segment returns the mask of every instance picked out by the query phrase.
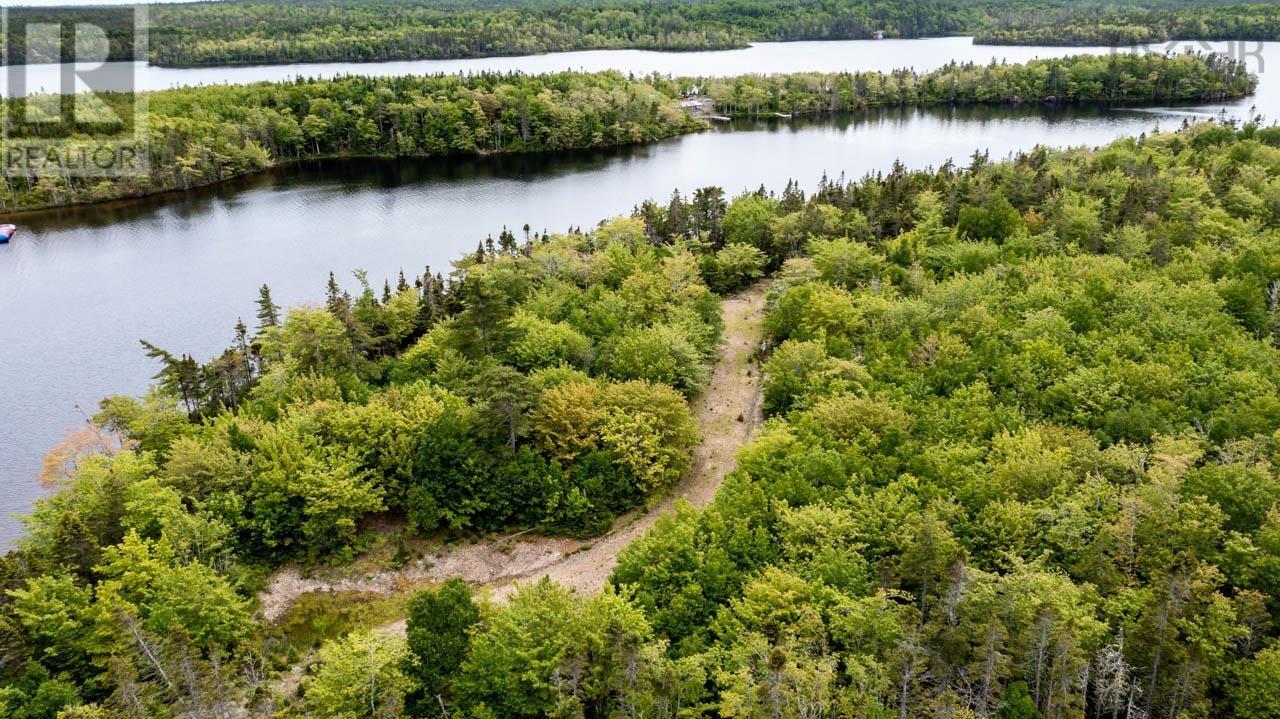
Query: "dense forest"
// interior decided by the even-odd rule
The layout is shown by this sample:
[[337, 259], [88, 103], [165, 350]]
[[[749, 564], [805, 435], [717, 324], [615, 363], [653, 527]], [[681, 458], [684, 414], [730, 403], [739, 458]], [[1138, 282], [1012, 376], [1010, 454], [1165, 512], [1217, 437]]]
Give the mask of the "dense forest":
[[[645, 143], [706, 128], [705, 122], [679, 107], [680, 98], [694, 92], [709, 96], [718, 112], [739, 116], [851, 112], [873, 107], [1044, 102], [1158, 102], [1241, 97], [1252, 93], [1257, 83], [1241, 63], [1216, 55], [1125, 54], [1030, 61], [1022, 65], [953, 63], [926, 74], [912, 71], [821, 73], [721, 78], [629, 78], [615, 72], [539, 75], [498, 74], [383, 78], [357, 77], [178, 89], [145, 93], [148, 172], [113, 178], [75, 176], [59, 165], [22, 165], [27, 174], [5, 178], [0, 186], [0, 209], [21, 210], [131, 197], [171, 190], [187, 190], [301, 159], [338, 156], [426, 157], [447, 155], [539, 152]], [[0, 152], [26, 139], [49, 140], [80, 127], [17, 122], [42, 108], [47, 97], [9, 100], [10, 135], [0, 142]], [[102, 96], [118, 117], [133, 118], [131, 94]], [[76, 135], [67, 140], [68, 147], [93, 147], [96, 140]]]
[[195, 4], [152, 10], [161, 19], [155, 24], [153, 60], [159, 64], [178, 66], [341, 60], [376, 61], [383, 60], [525, 54], [584, 49], [635, 48], [665, 50], [699, 50], [743, 47], [753, 40], [798, 40], [868, 38], [878, 31], [908, 37], [954, 34], [977, 12], [950, 0], [915, 0], [909, 4], [876, 0], [796, 0], [782, 4], [757, 0], [713, 0], [701, 2], [637, 2], [633, 0], [604, 0], [597, 2], [459, 2], [440, 4], [432, 2], [317, 3]]
[[[81, 62], [98, 62], [104, 60], [135, 60], [135, 43], [139, 34], [147, 31], [147, 27], [138, 28], [134, 12], [128, 7], [8, 6], [0, 7], [0, 26], [5, 34], [2, 38], [7, 64], [73, 62], [76, 51], [82, 53]], [[83, 32], [77, 35], [76, 26], [82, 22], [102, 32]], [[33, 25], [37, 27], [34, 44], [27, 41]], [[48, 32], [49, 26], [59, 26], [56, 34]]]
[[[858, 183], [825, 183], [811, 199], [743, 196], [725, 212], [726, 240], [755, 242], [780, 263], [767, 321], [773, 351], [764, 366], [766, 410], [775, 418], [739, 456], [738, 469], [710, 509], [674, 517], [626, 552], [614, 577], [620, 603], [638, 610], [637, 645], [662, 646], [665, 660], [684, 662], [714, 716], [1273, 717], [1280, 709], [1280, 645], [1276, 641], [1280, 479], [1276, 470], [1280, 417], [1276, 241], [1280, 128], [1204, 126], [1118, 142], [1096, 151], [1034, 152], [995, 165], [976, 155], [968, 168], [926, 173], [894, 172]], [[484, 649], [504, 628], [483, 623], [453, 685], [460, 703], [484, 701], [506, 716], [512, 694], [476, 691], [471, 671], [489, 661]], [[529, 589], [528, 604], [554, 603], [554, 587]]]
[[[661, 492], [686, 471], [698, 432], [686, 400], [702, 388], [720, 331], [719, 302], [702, 280], [705, 262], [684, 245], [653, 246], [639, 219], [620, 218], [586, 233], [554, 237], [504, 232], [483, 242], [446, 277], [431, 272], [374, 288], [360, 272], [355, 296], [331, 277], [323, 305], [281, 311], [264, 285], [253, 330], [240, 321], [228, 350], [206, 363], [143, 342], [160, 367], [154, 391], [142, 398], [106, 398], [92, 426], [53, 452], [46, 463], [46, 480], [59, 490], [34, 510], [19, 549], [0, 559], [0, 716], [53, 718], [61, 706], [97, 701], [112, 715], [153, 719], [175, 711], [208, 717], [243, 684], [245, 669], [287, 660], [286, 648], [263, 641], [245, 600], [266, 570], [289, 560], [342, 563], [372, 538], [358, 531], [362, 520], [392, 511], [416, 534], [527, 530], [587, 537], [608, 528], [616, 515]], [[758, 252], [714, 276], [723, 288], [759, 275], [766, 258]], [[708, 190], [694, 204], [713, 214], [723, 209], [723, 196]]]
[[[1066, 0], [910, 0], [902, 3], [883, 0], [700, 0], [692, 2], [629, 0], [371, 0], [250, 0], [150, 5], [147, 15], [148, 59], [161, 66], [196, 66], [348, 61], [357, 62], [528, 54], [575, 50], [632, 48], [681, 51], [738, 48], [755, 41], [865, 39], [874, 37], [915, 38], [971, 33], [980, 44], [1125, 44], [1180, 39], [1280, 40], [1280, 8], [1270, 3], [1185, 2], [1181, 0], [1074, 2]], [[56, 22], [64, 24], [63, 60], [70, 60], [74, 23], [86, 21], [104, 29], [111, 59], [135, 59], [133, 16], [114, 8], [10, 8], [9, 62], [54, 61], [55, 48], [27, 47], [23, 30], [29, 23]]]
[[[953, 34], [970, 25], [982, 12], [955, 0], [914, 0], [908, 4], [878, 0], [790, 0], [781, 4], [759, 0], [705, 0], [698, 2], [615, 0], [536, 2], [528, 0], [376, 0], [372, 2], [255, 0], [248, 2], [219, 2], [153, 5], [149, 9], [148, 57], [158, 65], [175, 66], [341, 61], [373, 61], [525, 54], [588, 49], [633, 48], [668, 50], [698, 50], [743, 47], [753, 40], [802, 40], [868, 38], [878, 31], [905, 37]], [[131, 58], [133, 30], [118, 13], [97, 16], [113, 39], [114, 57]], [[79, 22], [82, 10], [13, 9], [10, 26], [57, 17]], [[10, 44], [12, 62], [25, 62], [20, 34], [15, 31]]]
[[[256, 330], [238, 327], [232, 348], [207, 365], [151, 347], [163, 371], [147, 398], [108, 398], [87, 436], [52, 456], [47, 471], [61, 489], [28, 519], [29, 537], [0, 563], [0, 706], [16, 718], [226, 716], [247, 700], [258, 711], [319, 718], [420, 717], [1276, 717], [1280, 673], [1280, 475], [1280, 263], [1280, 128], [1208, 124], [1118, 141], [1099, 150], [1032, 151], [1000, 163], [976, 154], [966, 167], [892, 171], [851, 182], [822, 180], [816, 193], [752, 191], [728, 201], [716, 187], [642, 206], [585, 234], [520, 238], [505, 230], [444, 278], [431, 274], [349, 296], [331, 281], [325, 306], [280, 313], [264, 288]], [[274, 696], [268, 680], [283, 651], [250, 616], [260, 569], [295, 556], [348, 556], [361, 546], [360, 515], [394, 509], [419, 529], [539, 525], [544, 531], [591, 532], [680, 473], [692, 440], [684, 397], [699, 389], [717, 333], [716, 297], [771, 272], [763, 398], [768, 419], [709, 508], [679, 511], [625, 552], [607, 590], [581, 597], [547, 581], [524, 586], [502, 607], [476, 600], [454, 580], [409, 601], [407, 634], [333, 633], [295, 693]]]
[[982, 44], [1037, 45], [1129, 45], [1180, 40], [1280, 40], [1280, 5], [1265, 3], [1246, 4], [1231, 3], [1215, 5], [1182, 5], [1143, 7], [1085, 6], [1069, 8], [1049, 8], [1007, 15], [975, 33], [974, 42]]

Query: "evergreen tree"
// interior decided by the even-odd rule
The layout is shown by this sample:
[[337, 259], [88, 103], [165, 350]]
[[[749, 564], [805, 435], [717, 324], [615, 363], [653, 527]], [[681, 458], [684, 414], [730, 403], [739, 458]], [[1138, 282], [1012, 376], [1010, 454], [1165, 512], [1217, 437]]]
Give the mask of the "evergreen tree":
[[259, 289], [259, 296], [257, 303], [258, 334], [260, 335], [269, 328], [278, 326], [280, 322], [279, 307], [273, 302], [269, 288], [265, 283]]

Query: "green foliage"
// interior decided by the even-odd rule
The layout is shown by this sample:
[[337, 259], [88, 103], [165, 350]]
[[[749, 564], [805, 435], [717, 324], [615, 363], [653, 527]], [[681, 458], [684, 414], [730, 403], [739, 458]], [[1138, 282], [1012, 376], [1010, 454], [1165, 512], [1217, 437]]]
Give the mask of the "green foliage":
[[995, 715], [996, 719], [1043, 719], [1043, 715], [1038, 710], [1025, 682], [1014, 682], [1007, 687]]
[[1280, 714], [1280, 695], [1275, 691], [1280, 681], [1280, 650], [1273, 646], [1261, 651], [1253, 658], [1242, 665], [1238, 674], [1230, 689], [1235, 715], [1243, 719], [1260, 719]]
[[730, 293], [742, 288], [763, 275], [768, 261], [768, 256], [754, 245], [743, 243], [729, 243], [711, 255], [707, 255], [703, 262], [703, 272], [712, 290], [721, 293]]
[[1182, 485], [1182, 491], [1189, 496], [1202, 496], [1220, 507], [1226, 514], [1228, 527], [1246, 533], [1251, 533], [1259, 529], [1266, 520], [1268, 512], [1280, 501], [1280, 481], [1272, 474], [1255, 467], [1239, 464], [1211, 464], [1196, 469], [1188, 473]]
[[409, 615], [406, 633], [409, 654], [404, 672], [415, 681], [417, 687], [407, 699], [408, 714], [418, 717], [441, 716], [440, 705], [453, 702], [452, 681], [468, 653], [472, 626], [480, 620], [480, 610], [472, 601], [469, 588], [460, 580], [452, 579], [437, 589], [425, 590], [414, 597], [409, 604]]
[[584, 367], [591, 365], [591, 340], [564, 322], [554, 323], [528, 313], [517, 313], [509, 320], [512, 329], [523, 334], [521, 338], [514, 342], [510, 350], [514, 365], [521, 369], [528, 370], [563, 366]]
[[31, 579], [24, 589], [9, 591], [12, 602], [12, 613], [29, 637], [36, 652], [36, 658], [44, 665], [54, 670], [71, 672], [84, 671], [88, 655], [87, 641], [91, 621], [88, 615], [92, 592], [77, 585], [70, 577], [45, 575]]
[[249, 614], [247, 603], [239, 597], [224, 577], [204, 564], [177, 564], [162, 545], [142, 539], [132, 531], [121, 543], [104, 551], [104, 563], [99, 570], [104, 579], [94, 588], [103, 625], [111, 626], [121, 613], [138, 616], [146, 630], [158, 635], [182, 634], [196, 646], [206, 650], [234, 646], [247, 630]]
[[[628, 48], [671, 50], [744, 48], [749, 41], [866, 38], [878, 31], [905, 37], [954, 33], [984, 17], [961, 3], [927, 0], [906, 7], [878, 0], [834, 4], [808, 0], [777, 3], [720, 0], [692, 4], [650, 4], [634, 1], [532, 3], [521, 0], [449, 0], [445, 1], [288, 3], [271, 0], [256, 0], [227, 8], [189, 4], [157, 6], [150, 14], [149, 51], [153, 64], [183, 66], [337, 61], [370, 61], [528, 54], [587, 49]], [[91, 9], [24, 8], [14, 19], [23, 23], [91, 21], [106, 30], [111, 58], [133, 60], [133, 28], [116, 16]], [[23, 33], [13, 33], [11, 61], [25, 62]]]
[[[441, 1], [287, 3], [280, 0], [257, 0], [230, 5], [160, 4], [150, 11], [149, 60], [161, 66], [237, 65], [342, 61], [365, 62], [413, 59], [515, 55], [575, 50], [625, 48], [686, 51], [737, 48], [758, 41], [866, 39], [881, 31], [885, 36], [910, 38], [976, 33], [976, 42], [994, 44], [1132, 45], [1178, 39], [1275, 40], [1280, 29], [1276, 10], [1264, 3], [1131, 2], [1115, 4], [1074, 3], [1061, 0], [997, 0], [979, 5], [959, 0], [916, 0], [906, 3], [860, 0], [835, 3], [816, 0], [707, 0], [694, 4], [638, 2], [634, 0], [534, 3], [523, 0], [453, 0]], [[134, 29], [125, 15], [96, 8], [15, 8], [13, 25], [88, 22], [105, 30], [107, 57], [134, 60]], [[25, 34], [13, 30], [9, 39], [9, 62], [28, 62]], [[33, 47], [36, 62], [58, 61], [43, 48]]]
[[807, 251], [822, 278], [834, 285], [847, 288], [853, 288], [879, 279], [882, 270], [881, 260], [866, 244], [848, 239], [835, 239], [827, 240], [815, 239], [810, 242]]
[[401, 668], [407, 656], [405, 639], [399, 637], [363, 632], [330, 642], [319, 649], [316, 667], [304, 683], [303, 700], [308, 716], [330, 719], [379, 719], [403, 716], [403, 696], [413, 685]]
[[[173, 89], [146, 93], [148, 175], [114, 182], [73, 177], [53, 167], [30, 169], [0, 189], [0, 209], [31, 209], [190, 189], [307, 158], [338, 156], [408, 157], [557, 151], [645, 143], [707, 128], [707, 124], [679, 107], [679, 98], [696, 88], [710, 96], [718, 112], [744, 116], [778, 113], [827, 114], [884, 106], [994, 104], [1046, 99], [1067, 102], [1144, 102], [1241, 97], [1254, 91], [1256, 80], [1241, 63], [1221, 55], [1166, 56], [1136, 53], [1035, 60], [1019, 65], [951, 64], [925, 74], [912, 71], [746, 75], [728, 78], [625, 77], [620, 73], [496, 74], [345, 78]], [[784, 243], [792, 253], [831, 222], [841, 224], [854, 239], [865, 240], [857, 216], [831, 216], [816, 206], [767, 228], [752, 222], [772, 201], [759, 196], [731, 213], [719, 190], [695, 198], [690, 212], [665, 212], [663, 232], [666, 236], [756, 245]], [[247, 366], [230, 355], [202, 377], [192, 359], [150, 347], [165, 363], [160, 377], [191, 394], [214, 390], [233, 407]], [[397, 343], [413, 331], [414, 295], [402, 287], [380, 312], [380, 337]], [[1014, 223], [1003, 204], [970, 208], [962, 226], [978, 238], [1008, 236]], [[328, 309], [346, 308], [337, 317], [356, 349], [375, 338], [358, 336], [352, 322], [378, 302], [367, 286], [360, 298], [329, 296]], [[8, 136], [8, 141], [46, 140], [69, 131], [58, 124], [20, 122]], [[119, 117], [134, 118], [132, 93], [97, 95]], [[333, 329], [302, 315], [293, 332], [338, 341]], [[1259, 212], [1266, 204], [1238, 193], [1231, 207], [1237, 213]], [[68, 152], [90, 151], [93, 137], [67, 136]], [[260, 300], [259, 322], [264, 330], [274, 325], [269, 296]], [[22, 98], [5, 100], [10, 116], [24, 115], [30, 101]], [[296, 337], [277, 337], [269, 351], [288, 350]], [[101, 129], [101, 139], [113, 138], [126, 128], [112, 126]], [[27, 127], [38, 128], [30, 139], [15, 134]], [[304, 369], [312, 367], [314, 357], [297, 356]], [[347, 358], [339, 352], [327, 359], [341, 365]], [[664, 213], [650, 206], [649, 220]], [[275, 20], [257, 27], [279, 27]]]
[[697, 664], [675, 662], [664, 655], [662, 642], [656, 642], [642, 612], [623, 596], [607, 591], [585, 599], [576, 597], [561, 587], [545, 580], [518, 589], [506, 607], [491, 612], [472, 639], [470, 654], [462, 666], [455, 686], [461, 703], [475, 715], [511, 717], [580, 716], [623, 717], [633, 710], [643, 716], [674, 717], [697, 708], [704, 678]]
[[[227, 663], [254, 674], [247, 562], [345, 558], [356, 548], [363, 519], [386, 508], [407, 515], [417, 530], [518, 527], [589, 536], [687, 471], [698, 432], [684, 394], [699, 389], [718, 338], [717, 299], [701, 278], [751, 219], [770, 229], [748, 241], [778, 272], [766, 305], [765, 422], [707, 508], [681, 506], [623, 552], [605, 591], [582, 597], [547, 581], [517, 587], [506, 606], [475, 605], [459, 581], [422, 594], [411, 603], [407, 640], [361, 632], [326, 643], [300, 697], [307, 716], [455, 715], [476, 717], [885, 716], [1272, 716], [1280, 563], [1280, 371], [1277, 240], [1280, 216], [1245, 196], [1272, 197], [1280, 178], [1280, 139], [1253, 126], [1203, 125], [1077, 151], [1036, 150], [1007, 161], [916, 173], [900, 167], [874, 179], [723, 200], [713, 187], [602, 225], [596, 232], [482, 247], [446, 280], [430, 273], [384, 297], [346, 295], [334, 282], [325, 306], [263, 321], [262, 340], [229, 349], [246, 372], [240, 402], [208, 389], [209, 367], [159, 351], [165, 384], [143, 401], [108, 399], [100, 416], [120, 437], [56, 456], [51, 472], [61, 489], [36, 506], [24, 544], [0, 566], [0, 708], [43, 716], [97, 717], [124, 705], [150, 716], [197, 712], [195, 695], [238, 690]], [[336, 615], [313, 635], [339, 634], [362, 621]]]
[[865, 370], [853, 362], [829, 356], [820, 341], [800, 341], [788, 339], [776, 348], [762, 368], [766, 378], [764, 388], [764, 409], [771, 413], [784, 413], [801, 401], [810, 400], [828, 395], [860, 390], [867, 377]]
[[603, 370], [611, 376], [621, 380], [642, 380], [669, 385], [688, 393], [699, 390], [706, 381], [704, 360], [697, 347], [672, 326], [659, 326], [637, 328], [622, 335], [603, 349], [600, 361]]
[[102, 400], [100, 411], [94, 418], [95, 423], [120, 434], [133, 438], [141, 449], [153, 452], [162, 452], [181, 436], [190, 432], [190, 424], [187, 416], [176, 407], [165, 394], [152, 390], [142, 399], [117, 395]]
[[[459, 263], [448, 280], [428, 272], [376, 297], [362, 272], [357, 297], [330, 278], [325, 305], [279, 312], [264, 289], [258, 335], [239, 324], [232, 347], [207, 365], [152, 347], [166, 374], [144, 399], [108, 398], [95, 425], [50, 456], [47, 475], [59, 488], [34, 508], [22, 549], [0, 566], [0, 666], [5, 702], [45, 708], [89, 702], [83, 712], [133, 707], [147, 716], [205, 712], [205, 697], [239, 691], [240, 676], [260, 676], [265, 663], [327, 641], [301, 698], [309, 716], [392, 716], [407, 707], [422, 716], [438, 709], [437, 693], [453, 701], [452, 678], [468, 651], [467, 628], [479, 618], [464, 586], [454, 582], [412, 604], [409, 648], [378, 637], [346, 634], [393, 620], [397, 602], [369, 597], [304, 597], [278, 625], [255, 632], [250, 596], [259, 575], [287, 561], [345, 563], [365, 544], [367, 520], [388, 510], [407, 517], [413, 531], [529, 530], [588, 538], [609, 528], [617, 516], [672, 485], [688, 470], [699, 433], [684, 393], [700, 388], [719, 340], [719, 300], [701, 280], [698, 258], [684, 247], [648, 241], [642, 221], [624, 217], [589, 235], [529, 238], [521, 248], [510, 234]], [[648, 376], [652, 336], [684, 350], [652, 379], [631, 379], [632, 372]], [[211, 380], [224, 361], [238, 367], [235, 400]], [[14, 685], [27, 658], [49, 676]], [[436, 664], [452, 641], [448, 667]]]
[[728, 207], [722, 219], [723, 232], [728, 244], [741, 244], [750, 245], [762, 250], [768, 250], [772, 245], [770, 230], [772, 222], [778, 213], [778, 203], [776, 199], [759, 194], [749, 194], [735, 199]]
[[[1031, 60], [1021, 64], [950, 63], [925, 74], [904, 68], [886, 72], [797, 73], [696, 79], [697, 84], [715, 103], [717, 111], [746, 116], [775, 112], [815, 115], [895, 105], [976, 104], [999, 104], [1032, 101], [1076, 103], [1126, 101], [1138, 102], [1232, 96], [1251, 93], [1257, 84], [1242, 63], [1218, 55], [1116, 53]], [[754, 238], [742, 237], [736, 241], [753, 242]]]
[[1179, 3], [1142, 2], [1129, 4], [1080, 4], [1068, 11], [1031, 7], [1019, 13], [1006, 15], [999, 23], [975, 33], [975, 43], [1021, 45], [1094, 45], [1127, 46], [1178, 40], [1274, 40], [1280, 32], [1280, 15], [1275, 7], [1264, 3]]
[[52, 677], [42, 665], [30, 661], [24, 668], [23, 674], [13, 683], [0, 689], [0, 708], [6, 717], [13, 719], [56, 719], [65, 715], [64, 711], [78, 706], [81, 701], [77, 687], [65, 678]]
[[963, 234], [978, 240], [993, 240], [999, 242], [1009, 239], [1023, 225], [1018, 212], [1001, 193], [994, 193], [978, 206], [968, 205], [960, 209], [956, 228]]
[[[681, 85], [664, 78], [630, 79], [614, 72], [530, 76], [514, 74], [449, 75], [378, 78], [363, 77], [166, 90], [146, 93], [149, 174], [126, 183], [35, 175], [8, 186], [0, 195], [0, 207], [11, 209], [61, 205], [187, 189], [218, 182], [306, 158], [339, 155], [405, 157], [554, 151], [644, 143], [702, 129], [705, 125], [676, 107]], [[384, 331], [392, 338], [403, 337], [415, 307], [412, 293], [389, 305], [405, 311], [388, 314]], [[119, 117], [133, 118], [131, 93], [100, 95]], [[350, 300], [348, 310], [358, 315], [368, 297]], [[5, 100], [12, 112], [24, 112], [25, 100]], [[115, 126], [102, 128], [103, 137], [114, 137], [122, 128]], [[332, 327], [302, 327], [308, 332], [330, 332]]]
[[[906, 172], [835, 187], [825, 182], [810, 199], [790, 189], [774, 213], [772, 257], [783, 264], [767, 304], [771, 354], [763, 367], [766, 422], [709, 508], [667, 518], [622, 554], [611, 582], [632, 595], [677, 655], [712, 662], [718, 715], [937, 716], [1113, 716], [1138, 709], [1150, 716], [1265, 716], [1271, 708], [1279, 540], [1275, 465], [1280, 361], [1269, 289], [1280, 275], [1261, 247], [1273, 244], [1277, 219], [1264, 216], [1233, 187], [1264, 193], [1280, 164], [1275, 148], [1256, 140], [1254, 128], [1227, 125], [1120, 141], [1094, 152], [1038, 150], [995, 165], [979, 157], [967, 171]], [[786, 260], [802, 235], [810, 257]], [[869, 234], [840, 219], [858, 215], [872, 226]]]

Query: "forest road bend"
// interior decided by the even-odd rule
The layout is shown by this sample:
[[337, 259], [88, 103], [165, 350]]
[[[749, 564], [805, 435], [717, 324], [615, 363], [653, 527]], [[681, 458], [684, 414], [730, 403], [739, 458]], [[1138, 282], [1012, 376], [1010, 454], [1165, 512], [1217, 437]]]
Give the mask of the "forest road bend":
[[662, 517], [674, 513], [677, 502], [683, 500], [701, 508], [711, 502], [724, 479], [734, 466], [737, 451], [750, 439], [761, 418], [761, 389], [759, 372], [753, 361], [763, 338], [764, 304], [767, 286], [762, 282], [723, 300], [722, 315], [725, 325], [721, 350], [706, 391], [695, 400], [693, 409], [703, 437], [695, 449], [690, 470], [682, 481], [658, 502], [583, 548], [544, 568], [489, 583], [491, 601], [503, 603], [519, 581], [533, 581], [547, 577], [580, 593], [593, 593], [600, 590], [615, 567], [619, 553], [646, 532]]
[[[276, 573], [259, 596], [261, 613], [266, 622], [281, 619], [299, 596], [312, 592], [358, 592], [384, 594], [458, 577], [478, 589], [487, 588], [490, 601], [504, 603], [519, 583], [548, 578], [583, 594], [601, 590], [616, 564], [619, 553], [651, 528], [661, 517], [674, 513], [677, 502], [684, 500], [697, 508], [708, 505], [734, 464], [737, 450], [749, 440], [761, 419], [761, 376], [754, 360], [763, 339], [763, 320], [768, 281], [762, 281], [722, 300], [723, 334], [718, 361], [714, 365], [707, 389], [693, 402], [693, 411], [703, 438], [694, 450], [691, 469], [673, 490], [654, 504], [619, 519], [610, 533], [586, 541], [538, 536], [516, 536], [450, 546], [398, 570], [380, 570], [353, 577], [331, 577], [326, 570], [305, 578], [295, 566]], [[406, 623], [402, 620], [377, 629], [383, 633], [403, 634]]]

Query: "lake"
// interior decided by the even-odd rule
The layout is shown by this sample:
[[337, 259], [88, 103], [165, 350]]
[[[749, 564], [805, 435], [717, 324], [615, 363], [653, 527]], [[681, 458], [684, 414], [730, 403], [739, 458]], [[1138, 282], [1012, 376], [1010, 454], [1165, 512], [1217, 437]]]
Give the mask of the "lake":
[[[716, 184], [731, 194], [762, 185], [779, 191], [789, 177], [812, 189], [822, 175], [855, 177], [889, 168], [896, 158], [913, 169], [939, 165], [951, 158], [961, 165], [977, 149], [997, 158], [1036, 145], [1095, 145], [1160, 127], [1174, 130], [1185, 118], [1217, 116], [1280, 115], [1280, 82], [1268, 82], [1267, 62], [1280, 69], [1280, 45], [1248, 43], [1263, 71], [1258, 95], [1240, 102], [1176, 108], [989, 108], [876, 111], [824, 121], [739, 122], [654, 145], [604, 152], [479, 159], [321, 162], [250, 178], [207, 190], [24, 217], [14, 244], [0, 247], [0, 447], [0, 515], [26, 511], [43, 491], [36, 479], [42, 455], [106, 394], [142, 392], [157, 369], [137, 344], [140, 338], [205, 360], [228, 344], [238, 316], [252, 324], [257, 286], [266, 282], [283, 305], [321, 299], [330, 269], [354, 286], [349, 270], [365, 269], [374, 280], [421, 272], [425, 265], [447, 272], [451, 261], [503, 227], [558, 231], [628, 212], [642, 200]], [[678, 54], [618, 51], [459, 61], [396, 63], [399, 72], [475, 71], [482, 69], [549, 70], [574, 66], [703, 74], [897, 67], [933, 68], [951, 59], [1022, 59], [1082, 52], [1080, 48], [974, 48], [964, 37], [933, 40], [766, 44], [739, 51]], [[147, 71], [148, 82], [205, 82], [279, 78], [287, 67]], [[318, 65], [311, 74], [383, 71], [391, 65]], [[0, 544], [12, 542], [22, 529], [14, 519], [0, 521]]]
[[[362, 63], [337, 63], [195, 68], [162, 68], [139, 63], [118, 62], [76, 66], [88, 84], [99, 90], [158, 90], [176, 87], [289, 80], [299, 77], [326, 78], [352, 74], [382, 76], [500, 72], [548, 73], [568, 70], [585, 71], [617, 70], [644, 76], [650, 73], [691, 76], [720, 76], [753, 73], [859, 70], [887, 71], [900, 68], [929, 71], [952, 61], [984, 63], [994, 60], [1018, 63], [1037, 58], [1116, 52], [1213, 49], [1255, 62], [1265, 42], [1156, 44], [1139, 48], [1000, 46], [974, 45], [968, 36], [920, 40], [763, 42], [738, 50], [677, 53], [639, 50], [579, 51], [528, 56]], [[11, 67], [10, 72], [21, 74], [21, 87], [27, 92], [57, 92], [65, 66], [50, 64]], [[9, 95], [8, 76], [0, 72], [0, 97]]]

